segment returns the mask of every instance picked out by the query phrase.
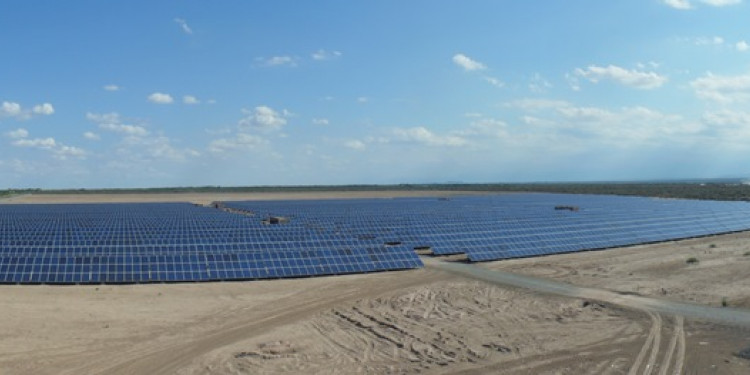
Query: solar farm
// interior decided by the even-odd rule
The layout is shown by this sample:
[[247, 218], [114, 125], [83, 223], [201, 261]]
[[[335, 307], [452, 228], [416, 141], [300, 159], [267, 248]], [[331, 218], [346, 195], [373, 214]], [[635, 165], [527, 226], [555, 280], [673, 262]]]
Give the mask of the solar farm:
[[[747, 329], [711, 318], [726, 313], [745, 315], [750, 306], [750, 202], [542, 193], [485, 193], [444, 191], [370, 192], [132, 194], [30, 194], [0, 201], [0, 333], [0, 374], [109, 374], [178, 373], [190, 374], [329, 373], [561, 373], [592, 374], [657, 373], [749, 373], [750, 361], [733, 354], [747, 348]], [[701, 318], [654, 310], [674, 303], [711, 310]], [[533, 278], [521, 286], [488, 278], [506, 274], [513, 279]], [[551, 285], [553, 292], [538, 290]]]
[[[424, 266], [416, 250], [424, 250], [434, 256], [461, 254], [470, 262], [498, 260], [603, 249], [750, 230], [750, 203], [588, 195], [542, 194], [501, 194], [495, 195], [377, 199], [337, 199], [281, 201], [229, 201], [209, 207], [186, 203], [143, 203], [0, 205], [0, 283], [64, 284], [137, 283], [271, 279], [361, 273], [419, 268]], [[283, 223], [271, 224], [272, 218], [283, 218]]]

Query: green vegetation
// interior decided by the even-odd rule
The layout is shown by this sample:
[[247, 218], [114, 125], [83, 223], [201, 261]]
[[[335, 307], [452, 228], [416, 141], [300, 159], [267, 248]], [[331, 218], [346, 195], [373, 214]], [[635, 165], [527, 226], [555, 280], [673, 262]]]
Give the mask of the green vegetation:
[[750, 256], [750, 251], [748, 251], [744, 253], [743, 256]]
[[279, 186], [231, 187], [212, 186], [121, 189], [68, 189], [50, 190], [30, 189], [14, 190], [20, 194], [40, 192], [50, 194], [85, 194], [104, 193], [108, 194], [169, 193], [240, 193], [267, 192], [317, 192], [340, 191], [381, 191], [385, 190], [408, 191], [424, 190], [447, 191], [504, 192], [546, 192], [588, 194], [603, 194], [668, 198], [676, 198], [735, 201], [739, 200], [750, 201], [750, 185], [742, 184], [738, 181], [715, 181], [711, 182], [653, 182], [625, 183], [538, 183], [512, 184], [462, 184], [458, 183], [440, 184], [359, 185]]
[[691, 257], [686, 260], [687, 265], [688, 264], [695, 264], [699, 263], [699, 260], [695, 257]]
[[717, 247], [717, 245], [712, 243], [712, 244], [709, 245], [709, 248], [713, 249]]
[[721, 301], [721, 306], [724, 307], [728, 307], [728, 301], [726, 297], [723, 297]]

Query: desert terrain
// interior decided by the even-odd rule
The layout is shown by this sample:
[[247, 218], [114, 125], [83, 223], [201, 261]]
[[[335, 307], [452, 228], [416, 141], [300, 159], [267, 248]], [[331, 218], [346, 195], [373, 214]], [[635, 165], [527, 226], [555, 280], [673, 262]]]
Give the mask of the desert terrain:
[[[276, 374], [291, 373], [336, 374], [368, 373], [485, 374], [750, 374], [750, 361], [737, 354], [750, 347], [750, 328], [655, 312], [646, 307], [606, 297], [606, 293], [641, 296], [742, 311], [750, 307], [750, 232], [608, 250], [475, 264], [482, 269], [508, 271], [601, 291], [603, 298], [569, 297], [467, 278], [439, 267], [440, 262], [457, 261], [428, 256], [425, 269], [342, 276], [238, 282], [84, 286], [0, 285], [0, 374]], [[323, 198], [376, 196], [384, 198], [404, 193], [353, 193], [279, 194], [90, 196], [30, 195], [7, 199], [6, 203], [53, 203], [95, 201], [187, 201], [206, 203], [218, 200]], [[421, 195], [439, 195], [433, 191]]]

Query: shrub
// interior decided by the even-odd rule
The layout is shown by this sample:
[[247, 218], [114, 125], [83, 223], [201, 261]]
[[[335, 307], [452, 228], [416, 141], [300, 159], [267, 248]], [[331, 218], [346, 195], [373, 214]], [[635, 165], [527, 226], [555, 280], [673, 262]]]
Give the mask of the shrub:
[[686, 260], [687, 265], [688, 264], [697, 264], [699, 262], [697, 258], [695, 257], [691, 257]]

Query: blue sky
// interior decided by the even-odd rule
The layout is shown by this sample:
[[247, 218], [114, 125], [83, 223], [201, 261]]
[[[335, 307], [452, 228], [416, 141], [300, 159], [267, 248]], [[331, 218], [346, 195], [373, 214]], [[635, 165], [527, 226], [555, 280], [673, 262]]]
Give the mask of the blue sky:
[[731, 177], [750, 177], [750, 7], [742, 0], [423, 1], [77, 1], [35, 1], [5, 0], [0, 15], [3, 54], [0, 59], [0, 188], [21, 187], [67, 188], [321, 184], [381, 184], [460, 181], [467, 182], [580, 181]]

